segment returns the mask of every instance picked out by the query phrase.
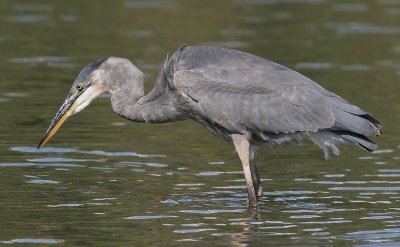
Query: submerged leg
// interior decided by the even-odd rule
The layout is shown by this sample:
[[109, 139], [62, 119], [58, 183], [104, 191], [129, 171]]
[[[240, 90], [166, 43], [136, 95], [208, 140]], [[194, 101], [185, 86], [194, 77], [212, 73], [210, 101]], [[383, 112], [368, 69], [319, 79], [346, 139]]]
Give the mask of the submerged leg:
[[246, 184], [248, 195], [248, 206], [251, 207], [257, 207], [257, 200], [255, 192], [254, 187], [250, 165], [250, 146], [249, 142], [244, 135], [234, 134], [232, 135], [231, 135], [235, 148], [241, 160], [243, 168]]
[[256, 195], [257, 199], [259, 202], [263, 195], [263, 190], [260, 179], [258, 171], [254, 157], [250, 159], [250, 166], [253, 182]]

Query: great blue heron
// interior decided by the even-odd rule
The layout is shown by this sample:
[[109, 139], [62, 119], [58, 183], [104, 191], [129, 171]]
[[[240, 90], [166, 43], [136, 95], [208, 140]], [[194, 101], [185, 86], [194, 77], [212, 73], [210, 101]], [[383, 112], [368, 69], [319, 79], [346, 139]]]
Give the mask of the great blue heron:
[[129, 59], [109, 57], [98, 60], [85, 67], [76, 78], [68, 95], [37, 148], [42, 147], [56, 132], [68, 117], [79, 112], [89, 105], [92, 100], [104, 93], [110, 93], [112, 108], [119, 116], [137, 122], [160, 123], [191, 119], [199, 123], [214, 134], [233, 143], [242, 163], [248, 195], [248, 205], [255, 208], [263, 193], [258, 172], [254, 158], [255, 148], [260, 145], [272, 145], [299, 141], [307, 137], [323, 150], [325, 159], [329, 157], [330, 149], [336, 156], [340, 152], [335, 144], [340, 143], [357, 145], [370, 152], [378, 146], [365, 136], [380, 135], [381, 124], [372, 115], [322, 87], [306, 77], [281, 65], [247, 53], [229, 49], [205, 46], [183, 46], [176, 51], [171, 58], [166, 60], [161, 69], [154, 87], [149, 94], [144, 95], [143, 84], [143, 74]]

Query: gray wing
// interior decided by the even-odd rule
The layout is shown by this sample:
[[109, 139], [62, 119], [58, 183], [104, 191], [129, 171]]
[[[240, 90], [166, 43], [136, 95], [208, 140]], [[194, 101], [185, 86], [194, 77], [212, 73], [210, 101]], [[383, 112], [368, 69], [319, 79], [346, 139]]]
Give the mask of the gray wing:
[[[196, 111], [210, 122], [216, 123], [233, 132], [240, 133], [246, 130], [274, 133], [290, 133], [300, 131], [317, 131], [321, 129], [335, 128], [353, 131], [359, 134], [372, 135], [379, 133], [379, 129], [372, 120], [379, 124], [372, 116], [336, 95], [326, 90], [311, 80], [296, 72], [278, 64], [250, 54], [223, 48], [200, 46], [182, 47], [174, 56], [172, 86], [185, 97], [193, 101], [193, 105]], [[354, 120], [354, 116], [367, 116], [365, 117], [358, 117]]]

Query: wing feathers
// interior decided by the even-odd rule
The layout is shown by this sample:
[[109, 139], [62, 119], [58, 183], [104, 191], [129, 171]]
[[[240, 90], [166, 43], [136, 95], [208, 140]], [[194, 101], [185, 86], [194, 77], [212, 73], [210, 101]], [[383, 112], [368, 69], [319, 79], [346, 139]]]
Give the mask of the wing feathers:
[[365, 111], [323, 88], [308, 78], [283, 66], [250, 54], [221, 48], [192, 46], [182, 49], [174, 66], [174, 71], [172, 82], [175, 90], [193, 101], [192, 107], [200, 117], [215, 123], [233, 133], [243, 132], [248, 130], [263, 133], [272, 133], [317, 132], [321, 130], [354, 132], [356, 136], [350, 135], [343, 138], [351, 142], [356, 142], [368, 149], [373, 149], [364, 140], [356, 135], [379, 135], [381, 126], [379, 122]]

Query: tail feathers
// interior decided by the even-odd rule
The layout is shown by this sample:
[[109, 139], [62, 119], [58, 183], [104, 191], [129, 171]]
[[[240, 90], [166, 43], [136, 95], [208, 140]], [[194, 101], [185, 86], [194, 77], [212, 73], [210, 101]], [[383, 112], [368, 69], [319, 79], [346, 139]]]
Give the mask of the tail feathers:
[[371, 115], [369, 114], [365, 114], [361, 117], [363, 117], [369, 121], [376, 126], [379, 130], [379, 134], [381, 134], [382, 125], [381, 124], [378, 120]]
[[377, 147], [377, 145], [368, 138], [362, 135], [357, 134], [348, 132], [350, 133], [348, 133], [340, 134], [341, 137], [357, 145], [370, 152], [374, 151]]
[[382, 126], [379, 121], [372, 116], [372, 115], [358, 107], [335, 95], [331, 96], [332, 110], [335, 120], [334, 124], [331, 128], [321, 129], [313, 133], [309, 133], [310, 139], [324, 151], [324, 158], [328, 159], [331, 151], [335, 155], [339, 155], [340, 151], [336, 145], [337, 144], [354, 144], [370, 152], [376, 149], [377, 145], [365, 136], [379, 136], [381, 133]]
[[361, 135], [366, 136], [373, 136], [371, 135], [379, 136], [381, 133], [381, 126], [379, 122], [374, 118], [370, 115], [366, 113], [362, 115], [358, 115], [335, 107], [332, 109], [335, 117], [335, 124], [334, 128], [340, 130], [351, 132]]

